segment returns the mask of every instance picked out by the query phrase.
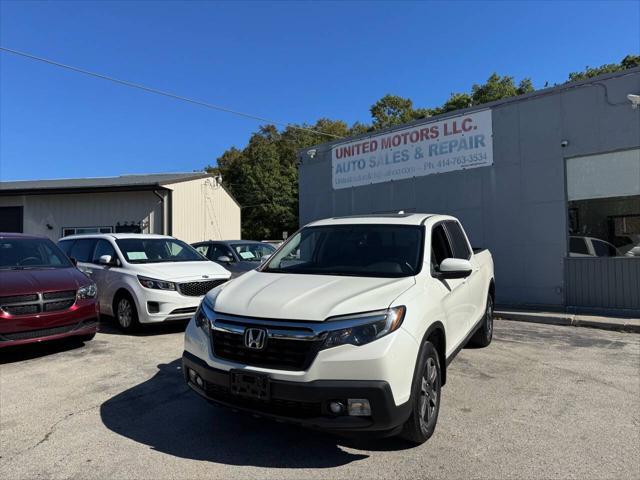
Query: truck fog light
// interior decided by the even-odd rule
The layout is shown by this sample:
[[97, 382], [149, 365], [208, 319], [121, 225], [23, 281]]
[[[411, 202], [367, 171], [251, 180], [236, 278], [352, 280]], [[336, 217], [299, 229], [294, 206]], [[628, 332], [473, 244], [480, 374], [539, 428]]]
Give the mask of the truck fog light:
[[371, 409], [369, 400], [365, 399], [348, 399], [348, 414], [351, 416], [371, 416]]
[[192, 369], [188, 369], [188, 373], [190, 381], [198, 386], [202, 388], [204, 387], [204, 383], [201, 377]]
[[338, 401], [330, 401], [329, 404], [329, 411], [333, 414], [338, 415], [344, 413], [345, 409], [345, 405], [342, 402]]

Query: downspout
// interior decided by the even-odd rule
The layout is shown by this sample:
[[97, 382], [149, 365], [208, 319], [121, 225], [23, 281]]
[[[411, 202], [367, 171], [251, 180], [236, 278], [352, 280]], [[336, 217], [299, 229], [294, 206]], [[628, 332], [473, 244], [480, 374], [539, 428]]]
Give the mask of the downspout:
[[156, 190], [153, 190], [153, 194], [157, 196], [160, 200], [160, 204], [162, 205], [162, 234], [166, 235], [170, 235], [170, 226], [167, 225], [168, 224], [170, 225], [170, 214], [167, 213], [166, 208], [165, 200], [165, 196], [161, 194]]

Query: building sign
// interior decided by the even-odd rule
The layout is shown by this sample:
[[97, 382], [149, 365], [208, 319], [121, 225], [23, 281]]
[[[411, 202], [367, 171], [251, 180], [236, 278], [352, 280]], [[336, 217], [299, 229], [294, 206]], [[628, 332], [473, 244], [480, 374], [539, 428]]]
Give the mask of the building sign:
[[338, 189], [465, 169], [493, 165], [492, 119], [491, 110], [484, 110], [464, 115], [422, 124], [388, 133], [337, 145], [332, 148], [332, 181], [334, 189]]

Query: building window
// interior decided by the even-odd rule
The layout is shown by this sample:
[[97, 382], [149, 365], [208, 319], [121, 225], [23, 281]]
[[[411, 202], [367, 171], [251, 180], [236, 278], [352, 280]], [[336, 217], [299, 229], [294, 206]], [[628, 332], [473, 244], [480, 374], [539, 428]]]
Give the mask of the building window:
[[104, 226], [100, 227], [64, 227], [62, 230], [62, 237], [73, 235], [88, 234], [98, 234], [113, 233], [113, 227], [109, 226]]
[[573, 257], [587, 256], [594, 257], [640, 257], [640, 149], [636, 149], [592, 156], [567, 159], [568, 226], [569, 230], [569, 255]]

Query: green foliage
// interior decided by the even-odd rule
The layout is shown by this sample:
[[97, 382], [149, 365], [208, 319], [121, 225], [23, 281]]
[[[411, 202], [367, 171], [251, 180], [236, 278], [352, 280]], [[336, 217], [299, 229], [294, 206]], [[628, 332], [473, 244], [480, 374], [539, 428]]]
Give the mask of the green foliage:
[[[224, 185], [242, 206], [242, 237], [250, 239], [281, 239], [283, 231], [294, 232], [298, 227], [298, 185], [297, 150], [328, 141], [326, 136], [305, 130], [289, 127], [280, 132], [274, 125], [266, 125], [252, 135], [246, 147], [241, 150], [234, 147], [228, 150], [218, 159], [217, 167], [208, 166], [206, 171], [222, 175]], [[345, 122], [320, 119], [313, 125], [300, 126], [343, 137], [350, 136], [353, 132]], [[353, 126], [358, 133], [363, 127], [358, 124]]]
[[628, 55], [623, 58], [621, 62], [617, 64], [605, 64], [598, 67], [591, 67], [587, 66], [583, 72], [573, 72], [569, 74], [569, 81], [574, 81], [588, 79], [606, 73], [612, 73], [640, 66], [640, 55]]
[[375, 103], [370, 109], [373, 122], [373, 129], [376, 130], [386, 128], [395, 125], [403, 124], [411, 121], [426, 113], [426, 111], [414, 109], [412, 100], [398, 96], [387, 94]]
[[[312, 125], [305, 124], [288, 127], [281, 131], [272, 125], [263, 126], [251, 136], [247, 145], [242, 150], [232, 146], [217, 161], [217, 166], [207, 166], [206, 171], [222, 175], [224, 185], [235, 197], [242, 206], [242, 237], [253, 239], [280, 239], [284, 230], [290, 233], [298, 229], [298, 182], [297, 151], [326, 142], [331, 138], [296, 126], [342, 137], [358, 135], [424, 118], [532, 92], [534, 88], [531, 79], [525, 78], [516, 84], [513, 77], [493, 73], [484, 84], [474, 84], [469, 93], [453, 93], [443, 105], [432, 108], [415, 108], [411, 99], [389, 94], [384, 96], [370, 107], [372, 125], [357, 122], [350, 127], [344, 121], [322, 118]], [[591, 78], [602, 73], [614, 72], [640, 66], [640, 55], [628, 55], [618, 64], [609, 64], [594, 68], [587, 67], [584, 72], [574, 72], [569, 75], [569, 81]]]

